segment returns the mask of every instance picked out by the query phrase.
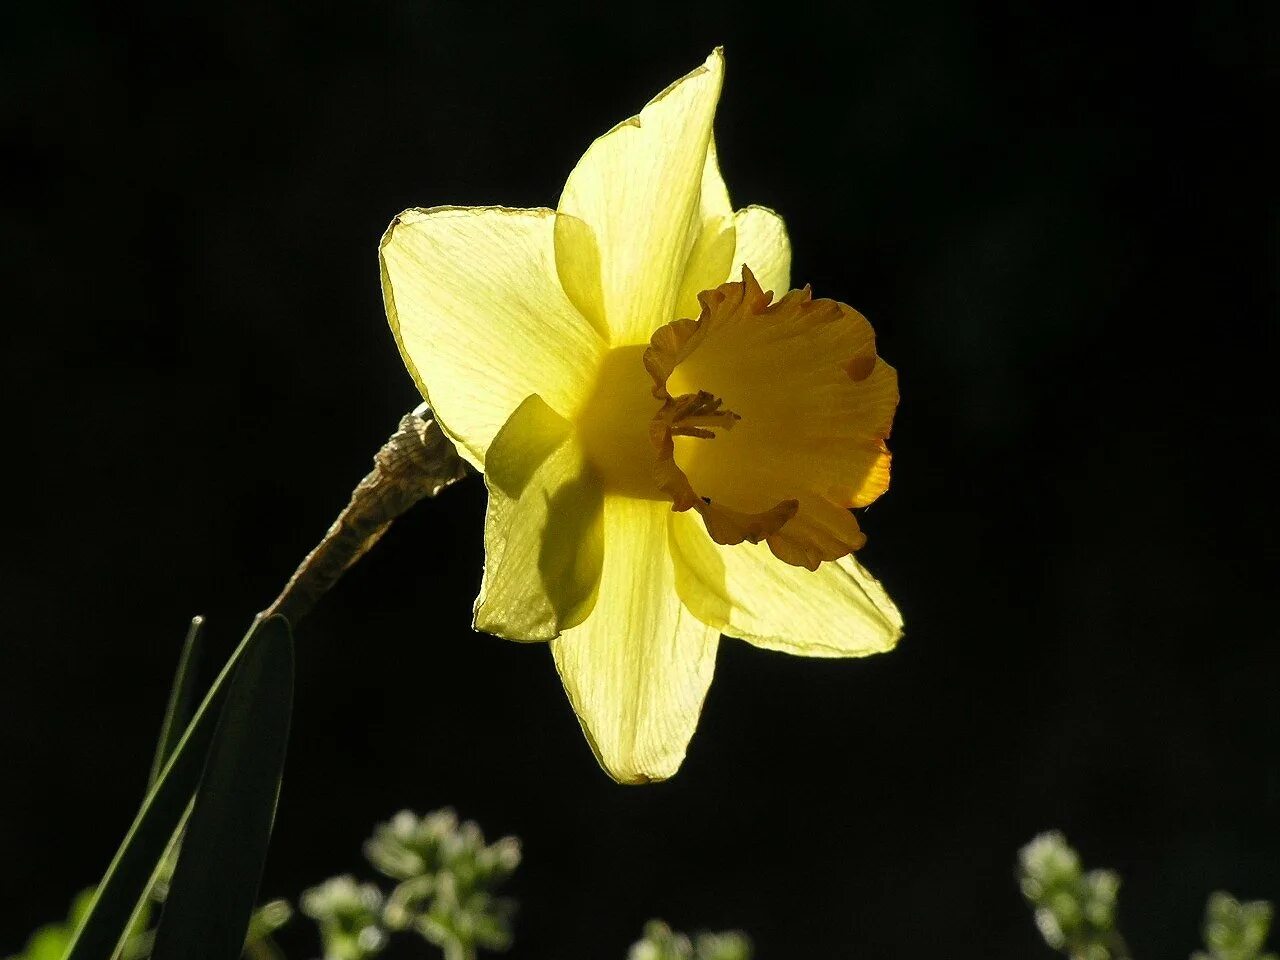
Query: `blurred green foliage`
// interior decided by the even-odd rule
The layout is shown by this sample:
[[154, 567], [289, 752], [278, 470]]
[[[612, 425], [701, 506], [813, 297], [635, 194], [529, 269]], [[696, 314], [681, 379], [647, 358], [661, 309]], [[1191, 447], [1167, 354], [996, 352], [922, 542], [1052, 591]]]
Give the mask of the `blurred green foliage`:
[[303, 894], [302, 910], [318, 922], [325, 960], [367, 960], [380, 954], [392, 933], [414, 934], [441, 950], [447, 960], [472, 960], [479, 950], [502, 951], [511, 945], [515, 902], [497, 893], [518, 867], [522, 855], [518, 839], [506, 836], [489, 845], [478, 825], [470, 821], [460, 822], [452, 810], [444, 809], [421, 817], [405, 809], [377, 827], [363, 849], [371, 866], [394, 884], [387, 893], [370, 883], [358, 884], [352, 877], [337, 877]]
[[[300, 910], [317, 924], [323, 960], [372, 960], [386, 949], [394, 935], [408, 934], [442, 952], [446, 960], [473, 960], [480, 950], [501, 951], [511, 946], [515, 901], [498, 893], [521, 863], [520, 841], [510, 835], [488, 844], [480, 828], [447, 809], [420, 816], [405, 810], [377, 826], [363, 847], [366, 860], [389, 883], [362, 882], [349, 875], [335, 876], [301, 894]], [[1046, 944], [1073, 960], [1127, 960], [1131, 955], [1116, 923], [1120, 879], [1113, 870], [1084, 870], [1079, 855], [1059, 832], [1039, 834], [1019, 852], [1018, 882]], [[1264, 952], [1274, 913], [1267, 901], [1241, 902], [1221, 891], [1208, 898], [1203, 927], [1205, 950], [1192, 953], [1191, 960], [1280, 960], [1276, 953]], [[752, 941], [740, 931], [689, 935], [675, 931], [661, 920], [651, 920], [629, 951], [627, 960], [752, 960]], [[65, 921], [46, 925], [33, 933], [22, 952], [7, 960], [62, 960], [74, 929], [92, 899], [93, 889], [78, 894]], [[271, 936], [293, 916], [288, 901], [275, 900], [256, 909], [244, 947], [247, 960], [285, 960]], [[148, 908], [138, 918], [119, 960], [147, 960], [153, 937], [148, 922], [166, 897], [168, 870], [157, 879]]]
[[1262, 901], [1241, 903], [1225, 892], [1216, 892], [1208, 899], [1203, 929], [1203, 935], [1207, 951], [1194, 953], [1191, 960], [1278, 960], [1275, 953], [1262, 953], [1269, 932], [1273, 913], [1272, 904]]
[[1121, 878], [1111, 870], [1083, 871], [1078, 854], [1069, 846], [1061, 832], [1040, 834], [1020, 851], [1020, 888], [1033, 909], [1035, 922], [1047, 945], [1080, 960], [1123, 960], [1129, 955], [1123, 939], [1115, 928], [1117, 896]]
[[7, 960], [61, 960], [69, 945], [74, 931], [90, 906], [94, 893], [93, 887], [80, 892], [74, 899], [66, 920], [45, 925], [36, 930], [29, 938], [23, 951]]
[[691, 939], [688, 935], [675, 932], [660, 920], [652, 920], [645, 926], [643, 938], [631, 946], [627, 960], [750, 960], [752, 953], [751, 942], [744, 934], [734, 931], [719, 933], [700, 933]]
[[522, 858], [518, 839], [509, 836], [487, 845], [480, 827], [469, 821], [460, 824], [452, 810], [441, 810], [421, 818], [403, 810], [387, 823], [380, 824], [364, 849], [369, 862], [388, 878], [401, 881], [388, 898], [384, 919], [393, 930], [414, 930], [444, 951], [447, 958], [471, 956], [477, 948], [505, 951], [511, 944], [511, 920], [515, 911], [514, 900], [495, 896], [495, 891], [514, 873]]
[[335, 876], [301, 895], [300, 910], [318, 924], [325, 960], [363, 960], [376, 956], [386, 946], [387, 934], [382, 925], [383, 894], [375, 885], [359, 882], [349, 875]]
[[[48, 924], [33, 932], [21, 953], [10, 956], [5, 960], [63, 960], [75, 930], [91, 904], [94, 893], [94, 888], [87, 888], [76, 896], [65, 921]], [[286, 900], [276, 900], [259, 907], [253, 915], [245, 944], [245, 956], [251, 960], [274, 960], [280, 955], [270, 937], [292, 917], [292, 909]], [[150, 902], [137, 918], [116, 960], [146, 960], [150, 955], [155, 932], [150, 924], [167, 891], [167, 875], [158, 881]]]
[[[1033, 910], [1037, 927], [1048, 945], [1075, 960], [1128, 960], [1130, 952], [1117, 926], [1117, 898], [1121, 880], [1113, 870], [1083, 871], [1079, 855], [1059, 832], [1047, 832], [1036, 837], [1019, 852], [1019, 882], [1023, 894]], [[1190, 960], [1280, 960], [1275, 954], [1262, 954], [1272, 918], [1272, 905], [1264, 901], [1241, 903], [1225, 892], [1217, 892], [1208, 897], [1203, 933], [1207, 951], [1194, 951]]]

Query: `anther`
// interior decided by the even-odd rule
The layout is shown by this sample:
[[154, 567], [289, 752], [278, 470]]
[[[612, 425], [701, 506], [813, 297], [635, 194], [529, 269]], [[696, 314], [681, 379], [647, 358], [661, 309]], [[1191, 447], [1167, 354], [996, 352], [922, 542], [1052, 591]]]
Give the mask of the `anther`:
[[693, 394], [687, 394], [671, 399], [661, 413], [670, 425], [670, 431], [673, 436], [688, 436], [703, 439], [714, 439], [714, 428], [731, 429], [736, 422], [741, 419], [739, 415], [729, 410], [721, 410], [722, 400], [706, 391], [699, 391]]

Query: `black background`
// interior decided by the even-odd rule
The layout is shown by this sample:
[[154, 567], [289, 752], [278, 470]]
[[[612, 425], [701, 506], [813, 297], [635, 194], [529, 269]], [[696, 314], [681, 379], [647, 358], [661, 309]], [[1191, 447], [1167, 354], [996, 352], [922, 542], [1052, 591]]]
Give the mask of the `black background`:
[[[684, 927], [745, 927], [768, 956], [1017, 957], [1045, 955], [1012, 880], [1015, 850], [1037, 830], [1060, 825], [1093, 863], [1123, 870], [1123, 925], [1143, 957], [1187, 955], [1209, 890], [1280, 898], [1280, 760], [1277, 756], [1273, 361], [1277, 302], [1276, 158], [1264, 141], [1276, 109], [1275, 4], [1099, 5], [912, 1], [750, 10], [739, 4], [596, 6], [385, 2], [286, 6], [21, 4], [3, 14], [3, 259], [10, 278], [3, 364], [6, 422], [0, 948], [13, 949], [102, 871], [136, 809], [185, 620], [202, 611], [221, 655], [327, 525], [400, 415], [417, 401], [383, 318], [375, 252], [382, 228], [402, 207], [441, 204], [550, 205], [585, 145], [723, 42], [729, 67], [716, 131], [734, 202], [772, 205], [789, 221], [796, 279], [861, 308], [902, 377], [892, 491], [865, 514], [866, 560], [904, 609], [908, 635], [895, 653], [859, 662], [802, 661], [727, 641], [685, 768], [666, 785], [622, 789], [596, 768], [543, 649], [472, 634], [468, 616], [481, 571], [482, 485], [475, 481], [411, 512], [300, 628], [296, 722], [264, 895], [287, 895], [360, 863], [359, 841], [396, 808], [449, 805], [525, 842], [517, 952], [527, 958], [619, 957], [652, 914]], [[294, 958], [316, 949], [304, 921], [286, 939]]]

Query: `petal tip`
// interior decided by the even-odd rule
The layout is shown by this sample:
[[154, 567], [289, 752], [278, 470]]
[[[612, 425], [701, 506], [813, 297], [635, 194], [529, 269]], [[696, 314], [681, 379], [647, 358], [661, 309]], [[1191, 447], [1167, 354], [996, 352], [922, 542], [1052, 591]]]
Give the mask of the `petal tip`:
[[603, 769], [618, 784], [624, 786], [642, 786], [662, 782], [670, 778], [675, 772], [660, 774], [652, 774], [642, 771], [614, 770], [602, 764]]
[[[710, 76], [716, 88], [717, 99], [724, 75], [724, 54], [722, 46], [716, 46], [702, 63], [674, 81], [661, 91], [646, 104], [646, 109], [664, 100], [687, 83], [705, 75]], [[645, 111], [641, 110], [641, 118]], [[635, 121], [640, 117], [634, 117]]]

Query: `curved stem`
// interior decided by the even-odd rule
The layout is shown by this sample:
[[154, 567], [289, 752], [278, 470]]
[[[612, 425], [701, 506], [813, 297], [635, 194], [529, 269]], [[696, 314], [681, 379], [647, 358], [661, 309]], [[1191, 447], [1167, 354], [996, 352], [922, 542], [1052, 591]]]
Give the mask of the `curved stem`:
[[422, 499], [434, 496], [466, 475], [468, 468], [430, 414], [425, 403], [403, 417], [397, 429], [375, 456], [373, 470], [357, 485], [345, 507], [317, 545], [303, 560], [278, 597], [258, 616], [262, 619], [278, 614], [294, 625], [307, 614], [327, 591], [381, 538], [393, 521]]

